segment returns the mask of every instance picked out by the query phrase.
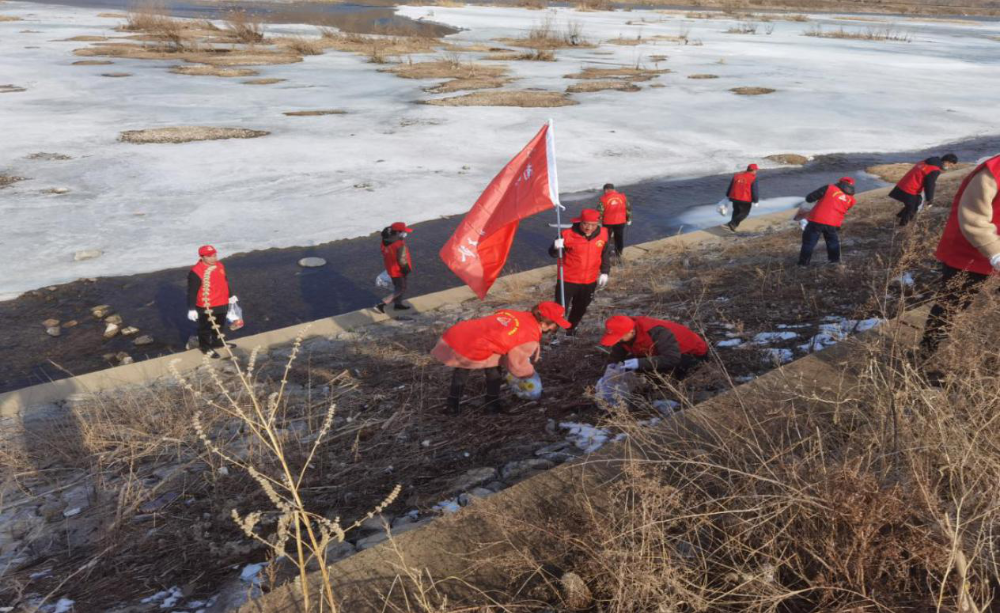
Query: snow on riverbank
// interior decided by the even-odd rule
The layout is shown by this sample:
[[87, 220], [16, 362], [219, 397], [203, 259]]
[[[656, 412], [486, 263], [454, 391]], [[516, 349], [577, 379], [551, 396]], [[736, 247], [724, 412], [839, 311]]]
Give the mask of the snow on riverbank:
[[[24, 21], [0, 22], [0, 53], [5, 59], [3, 81], [27, 90], [2, 94], [0, 172], [31, 178], [0, 191], [0, 211], [6, 228], [0, 246], [0, 297], [83, 277], [144, 272], [191, 263], [197, 246], [211, 241], [225, 254], [277, 246], [306, 245], [368, 234], [400, 218], [410, 223], [465, 211], [492, 177], [550, 116], [555, 119], [563, 191], [589, 190], [608, 180], [621, 183], [662, 176], [685, 177], [734, 171], [766, 154], [902, 150], [991, 132], [997, 93], [981, 89], [1000, 75], [999, 23], [907, 25], [914, 42], [900, 43], [823, 39], [801, 36], [810, 23], [775, 22], [772, 36], [724, 34], [731, 20], [686, 20], [682, 15], [646, 11], [581, 13], [567, 9], [544, 11], [488, 7], [401, 7], [402, 14], [466, 28], [448, 40], [470, 42], [522, 36], [549, 14], [559, 30], [576, 21], [589, 41], [677, 35], [685, 28], [700, 45], [665, 42], [557, 51], [558, 62], [508, 62], [516, 81], [508, 87], [562, 91], [574, 81], [562, 77], [583, 67], [646, 66], [672, 69], [635, 93], [605, 92], [573, 95], [579, 106], [548, 109], [432, 107], [414, 103], [432, 96], [421, 90], [431, 83], [378, 72], [363, 56], [331, 51], [296, 64], [255, 67], [261, 77], [287, 79], [275, 85], [249, 86], [232, 79], [171, 74], [166, 69], [177, 62], [114, 59], [113, 71], [131, 73], [127, 78], [102, 78], [107, 66], [73, 66], [72, 50], [88, 43], [59, 41], [80, 35], [110, 35], [118, 20], [97, 17], [98, 11], [8, 1], [1, 10]], [[226, 126], [271, 131], [269, 136], [250, 140], [141, 145], [116, 142], [121, 131], [178, 125]], [[289, 118], [284, 111], [342, 108], [348, 114]], [[728, 89], [741, 86], [772, 87], [777, 93], [754, 97], [733, 95]], [[268, 33], [315, 34], [315, 27], [268, 26]], [[716, 225], [720, 217], [692, 212], [690, 224]], [[82, 250], [101, 250], [99, 258], [74, 262], [73, 254]], [[69, 155], [70, 160], [26, 159], [39, 152]], [[694, 72], [719, 75], [718, 79], [688, 80]]]

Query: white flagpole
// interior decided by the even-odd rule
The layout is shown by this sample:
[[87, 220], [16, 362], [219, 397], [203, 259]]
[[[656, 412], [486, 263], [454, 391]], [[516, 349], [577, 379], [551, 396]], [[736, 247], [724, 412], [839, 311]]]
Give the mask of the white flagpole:
[[[546, 141], [550, 197], [555, 207], [557, 220], [556, 225], [557, 239], [561, 238], [562, 229], [561, 218], [561, 211], [565, 208], [560, 204], [555, 144], [554, 121], [550, 118], [548, 123], [549, 127]], [[558, 269], [558, 279], [561, 305], [566, 308], [564, 275], [563, 266], [563, 249], [559, 248], [558, 253], [557, 265]]]

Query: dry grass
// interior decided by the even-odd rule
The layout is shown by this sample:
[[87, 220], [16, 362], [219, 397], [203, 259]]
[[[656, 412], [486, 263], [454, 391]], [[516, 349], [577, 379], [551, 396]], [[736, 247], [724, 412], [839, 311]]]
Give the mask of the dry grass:
[[101, 77], [118, 78], [128, 77], [132, 76], [132, 73], [122, 72], [113, 72], [109, 73], [101, 73]]
[[97, 14], [97, 17], [103, 18], [120, 19], [127, 19], [128, 15], [124, 13], [117, 13], [103, 12]]
[[287, 48], [296, 53], [303, 56], [321, 55], [324, 51], [324, 46], [321, 39], [308, 38], [301, 36], [293, 36], [289, 37], [283, 37], [272, 39], [271, 42], [276, 45]]
[[244, 81], [241, 83], [251, 85], [269, 85], [278, 83], [286, 81], [286, 79], [276, 78], [264, 78], [260, 79], [255, 79]]
[[72, 65], [87, 66], [93, 66], [110, 65], [114, 64], [114, 62], [106, 60], [82, 60], [71, 63]]
[[718, 75], [703, 73], [688, 75], [687, 79], [716, 79], [720, 77]]
[[25, 177], [4, 174], [0, 174], [0, 189], [2, 189], [10, 186], [17, 182], [25, 180]]
[[776, 92], [777, 90], [771, 88], [761, 87], [739, 87], [735, 88], [731, 88], [730, 91], [738, 95], [750, 96], [767, 95]]
[[797, 154], [786, 153], [784, 154], [775, 154], [766, 156], [765, 159], [783, 164], [792, 165], [804, 165], [809, 161], [808, 157]]
[[60, 42], [100, 42], [107, 41], [108, 37], [104, 36], [90, 35], [82, 35], [64, 39], [60, 39]]
[[743, 34], [752, 35], [756, 34], [760, 26], [756, 23], [745, 22], [741, 22], [725, 30], [725, 33], [732, 34]]
[[225, 15], [224, 19], [225, 23], [225, 32], [235, 40], [241, 43], [250, 45], [262, 43], [264, 41], [265, 33], [264, 27], [260, 17], [253, 13], [248, 12], [245, 10], [240, 9], [228, 11]]
[[805, 31], [802, 35], [813, 37], [856, 40], [902, 42], [911, 42], [912, 38], [910, 34], [893, 26], [877, 27], [871, 27], [860, 30], [847, 30], [842, 27], [836, 30], [825, 30], [818, 24]]
[[98, 43], [93, 46], [74, 50], [75, 55], [83, 57], [109, 57], [152, 60], [180, 60], [193, 63], [217, 66], [250, 66], [288, 64], [302, 61], [302, 57], [287, 50], [272, 50], [261, 47], [247, 48], [214, 48], [197, 51], [179, 49], [173, 46], [141, 45], [122, 43]]
[[2, 84], [0, 87], [0, 94], [7, 93], [17, 93], [27, 91], [25, 87], [18, 86], [11, 84]]
[[586, 93], [611, 90], [614, 91], [635, 92], [640, 91], [640, 87], [629, 81], [615, 80], [599, 81], [601, 80], [590, 80], [571, 85], [566, 89], [567, 93]]
[[340, 109], [325, 109], [323, 110], [293, 111], [282, 113], [287, 116], [302, 117], [320, 116], [333, 115], [343, 115], [347, 114], [347, 111]]
[[22, 21], [22, 19], [18, 17], [9, 15], [0, 15], [0, 22], [11, 22]]
[[190, 39], [190, 22], [171, 18], [164, 5], [156, 3], [150, 3], [137, 6], [130, 10], [122, 27], [124, 31], [143, 32], [168, 45], [173, 50], [180, 50], [188, 46]]
[[670, 73], [670, 69], [650, 69], [635, 67], [599, 68], [597, 67], [585, 67], [580, 72], [567, 75], [563, 78], [573, 79], [590, 80], [605, 80], [614, 79], [632, 82], [643, 82], [651, 80], [656, 77], [661, 75]]
[[174, 66], [169, 69], [170, 73], [194, 76], [240, 77], [255, 76], [260, 73], [254, 70], [243, 68], [229, 68], [207, 65], [193, 65], [189, 66], [183, 65], [178, 66]]
[[483, 59], [490, 61], [556, 61], [556, 56], [554, 52], [550, 50], [537, 49], [530, 51], [523, 52], [505, 51], [492, 53]]
[[350, 33], [342, 33], [330, 28], [321, 28], [321, 44], [326, 48], [366, 55], [371, 63], [382, 64], [389, 62], [392, 58], [406, 55], [432, 52], [442, 45], [440, 39], [418, 36], [402, 36], [365, 35]]
[[544, 10], [549, 8], [548, 0], [515, 0], [514, 5], [520, 8], [523, 8], [531, 10]]
[[582, 23], [570, 21], [566, 23], [562, 30], [558, 29], [554, 20], [550, 15], [531, 28], [525, 37], [519, 38], [510, 38], [498, 39], [499, 43], [520, 47], [525, 47], [540, 50], [551, 50], [570, 47], [591, 48], [596, 46], [584, 39]]
[[462, 8], [466, 6], [466, 4], [459, 0], [434, 0], [434, 5], [437, 6], [452, 8]]
[[614, 10], [614, 4], [612, 0], [578, 0], [574, 5], [575, 10], [583, 12], [600, 11], [610, 11]]
[[460, 96], [435, 99], [421, 102], [433, 106], [494, 106], [530, 108], [571, 106], [578, 103], [562, 93], [554, 92], [504, 90], [502, 91], [476, 92]]
[[450, 79], [452, 80], [427, 89], [433, 93], [448, 93], [465, 90], [492, 89], [501, 87], [511, 81], [505, 77], [507, 69], [501, 66], [487, 66], [470, 62], [462, 62], [456, 55], [447, 59], [425, 62], [400, 64], [385, 70], [402, 78], [417, 79]]
[[168, 143], [182, 143], [213, 140], [258, 138], [270, 134], [266, 131], [241, 128], [230, 128], [199, 126], [179, 126], [173, 127], [123, 131], [119, 137], [119, 141], [137, 144]]

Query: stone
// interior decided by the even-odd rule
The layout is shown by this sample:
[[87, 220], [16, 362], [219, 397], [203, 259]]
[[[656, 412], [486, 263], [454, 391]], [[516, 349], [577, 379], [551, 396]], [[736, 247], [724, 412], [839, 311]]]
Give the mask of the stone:
[[420, 520], [414, 520], [411, 518], [407, 518], [411, 520], [398, 526], [394, 525], [391, 531], [392, 535], [397, 536], [406, 533], [406, 532], [420, 528], [432, 522], [434, 518], [432, 517], [428, 517]]
[[[89, 485], [78, 485], [63, 492], [62, 497], [62, 502], [68, 509], [62, 513], [68, 517], [76, 514], [90, 506], [90, 501], [93, 490]], [[68, 514], [68, 513], [76, 508], [76, 513]]]
[[483, 487], [479, 487], [463, 493], [458, 496], [458, 501], [460, 505], [464, 507], [467, 506], [475, 500], [488, 497], [494, 494], [495, 492], [489, 489]]
[[133, 335], [139, 332], [139, 329], [133, 326], [127, 326], [120, 331], [123, 336], [128, 336]]
[[[90, 251], [78, 252], [73, 258], [78, 261], [81, 259], [90, 259], [98, 257], [103, 253], [98, 250], [92, 250]], [[51, 188], [45, 191], [46, 193], [55, 194], [59, 195], [68, 193], [71, 191], [67, 188], [58, 187], [60, 188]], [[97, 255], [92, 256], [89, 258], [83, 258], [77, 257], [81, 254], [89, 254], [92, 253], [96, 253]]]
[[105, 304], [90, 308], [92, 314], [95, 318], [102, 319], [112, 311], [110, 305]]
[[114, 324], [120, 326], [123, 322], [122, 316], [118, 314], [113, 314], [105, 318], [105, 323]]
[[125, 365], [133, 363], [133, 359], [127, 352], [121, 351], [123, 352], [119, 352], [113, 356], [121, 365]]
[[196, 336], [189, 336], [186, 342], [185, 347], [186, 350], [190, 350], [198, 348], [199, 342]]
[[51, 318], [44, 321], [42, 325], [47, 328], [55, 327], [60, 325], [60, 321], [57, 319], [53, 319]]
[[111, 338], [115, 336], [119, 333], [120, 329], [118, 325], [112, 323], [107, 325], [103, 334], [104, 338]]
[[[104, 254], [101, 250], [93, 249], [91, 250], [85, 250], [77, 251], [74, 255], [74, 261], [82, 261], [91, 259], [95, 259]], [[64, 192], [53, 192], [56, 193], [66, 193]]]
[[[331, 565], [352, 555], [357, 552], [357, 548], [349, 541], [331, 543], [326, 549], [325, 556], [327, 565]], [[308, 569], [312, 571], [318, 571], [319, 569], [315, 559], [309, 561]]]
[[305, 257], [298, 261], [299, 266], [306, 268], [320, 267], [325, 266], [327, 262], [325, 259], [318, 257]]
[[148, 501], [142, 505], [139, 510], [143, 513], [154, 513], [160, 511], [180, 496], [180, 493], [172, 491], [165, 493], [150, 501]]
[[384, 531], [384, 525], [392, 525], [393, 519], [392, 515], [382, 514], [377, 514], [372, 517], [367, 519], [360, 524], [359, 529], [363, 531], [371, 532], [376, 531]]
[[504, 489], [508, 486], [500, 481], [494, 481], [485, 485], [485, 489], [488, 489], [495, 493]]
[[510, 462], [503, 467], [501, 471], [501, 477], [506, 481], [516, 479], [530, 472], [546, 470], [554, 466], [553, 462], [543, 459], [536, 458]]
[[56, 337], [61, 336], [61, 328], [58, 326], [54, 326], [46, 328], [46, 332], [49, 336]]
[[565, 609], [572, 611], [580, 611], [588, 609], [593, 605], [593, 596], [589, 588], [580, 576], [572, 572], [566, 572], [561, 577], [559, 583], [559, 587]]
[[62, 327], [65, 328], [71, 328], [77, 326], [79, 322], [76, 320], [69, 320], [69, 321], [62, 323]]
[[452, 480], [449, 485], [449, 491], [467, 491], [488, 482], [495, 480], [497, 476], [497, 471], [491, 467], [481, 467], [472, 469]]
[[153, 337], [149, 335], [141, 335], [133, 341], [136, 346], [142, 346], [152, 344], [154, 341]]
[[383, 532], [378, 532], [357, 541], [356, 546], [358, 551], [362, 551], [375, 546], [387, 540], [388, 536], [386, 532], [382, 531]]

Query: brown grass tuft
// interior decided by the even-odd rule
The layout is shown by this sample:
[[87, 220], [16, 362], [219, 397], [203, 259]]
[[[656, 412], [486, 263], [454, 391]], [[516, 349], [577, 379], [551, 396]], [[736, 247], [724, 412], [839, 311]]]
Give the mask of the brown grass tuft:
[[901, 42], [910, 42], [912, 39], [910, 34], [893, 26], [875, 27], [869, 27], [862, 30], [847, 30], [842, 27], [836, 30], [824, 30], [821, 25], [817, 24], [803, 33], [805, 36], [825, 38], [878, 41]]
[[229, 68], [207, 65], [183, 65], [170, 67], [170, 72], [177, 74], [195, 76], [239, 77], [255, 76], [260, 73], [254, 70], [243, 68]]
[[303, 56], [321, 55], [324, 51], [324, 45], [320, 39], [307, 38], [302, 36], [292, 36], [273, 39], [272, 42], [278, 46], [287, 48], [296, 53]]
[[0, 94], [5, 93], [16, 93], [28, 91], [24, 87], [18, 86], [11, 84], [4, 84], [0, 86]]
[[566, 88], [567, 93], [586, 93], [611, 90], [615, 91], [634, 92], [640, 91], [640, 87], [629, 81], [615, 80], [602, 81], [598, 80], [590, 80], [574, 84]]
[[804, 165], [809, 161], [808, 157], [797, 154], [786, 153], [784, 154], [775, 154], [766, 156], [765, 159], [783, 164], [794, 165]]
[[695, 80], [704, 79], [716, 79], [720, 77], [718, 75], [703, 73], [688, 75], [687, 79], [697, 79]]
[[140, 144], [183, 143], [201, 141], [229, 139], [243, 139], [256, 138], [268, 135], [268, 131], [254, 130], [243, 128], [227, 128], [200, 126], [179, 126], [173, 127], [123, 131], [120, 135], [119, 140], [126, 143]]
[[498, 42], [514, 46], [543, 50], [548, 50], [572, 47], [591, 48], [596, 46], [584, 39], [582, 23], [570, 21], [566, 23], [562, 31], [558, 30], [552, 17], [547, 17], [530, 29], [527, 35], [521, 38], [511, 38], [499, 39]]
[[497, 106], [530, 108], [571, 106], [578, 103], [562, 93], [552, 92], [501, 90], [503, 91], [476, 92], [460, 96], [423, 101], [422, 103], [435, 106]]
[[578, 0], [574, 6], [575, 10], [583, 12], [598, 11], [614, 11], [614, 4], [612, 0]]
[[738, 95], [753, 96], [770, 94], [776, 92], [777, 90], [771, 88], [761, 87], [738, 87], [728, 90]]
[[132, 76], [132, 73], [122, 72], [113, 72], [109, 73], [101, 73], [101, 76], [106, 77], [115, 78], [119, 78], [128, 77]]
[[0, 22], [14, 22], [21, 21], [23, 20], [19, 17], [7, 15], [0, 15]]
[[71, 63], [73, 65], [88, 66], [92, 66], [109, 65], [114, 64], [114, 62], [106, 60], [82, 60]]
[[251, 85], [267, 85], [274, 84], [286, 81], [286, 79], [276, 78], [264, 78], [260, 79], [255, 79], [244, 81], [241, 83]]
[[635, 67], [602, 68], [592, 67], [585, 67], [578, 73], [567, 75], [563, 78], [573, 79], [592, 80], [601, 80], [616, 79], [633, 82], [643, 82], [651, 80], [657, 76], [670, 73], [670, 69], [650, 69]]
[[324, 110], [292, 111], [283, 113], [284, 115], [296, 117], [313, 116], [340, 115], [347, 115], [347, 111], [339, 109], [326, 109]]
[[556, 61], [556, 56], [554, 52], [550, 50], [537, 49], [532, 51], [522, 52], [517, 52], [509, 51], [492, 53], [483, 59], [490, 61]]
[[263, 24], [259, 16], [242, 9], [228, 11], [225, 15], [225, 31], [234, 39], [239, 42], [246, 44], [257, 44], [264, 41], [265, 32]]
[[25, 180], [25, 177], [4, 174], [0, 174], [0, 189], [8, 187], [12, 185], [17, 182]]

